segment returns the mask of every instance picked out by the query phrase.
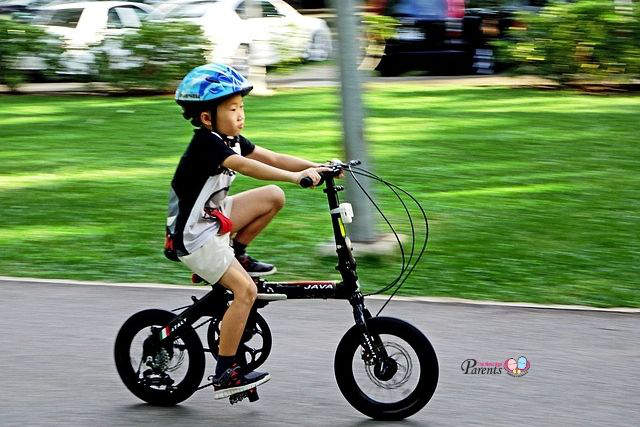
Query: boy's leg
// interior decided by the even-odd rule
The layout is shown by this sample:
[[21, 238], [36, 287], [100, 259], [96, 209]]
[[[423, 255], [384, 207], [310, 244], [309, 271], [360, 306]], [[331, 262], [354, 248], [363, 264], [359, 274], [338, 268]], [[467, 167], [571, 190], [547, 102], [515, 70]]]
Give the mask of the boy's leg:
[[257, 295], [255, 283], [235, 258], [219, 281], [224, 286], [234, 292], [234, 299], [227, 310], [221, 322], [218, 358], [215, 375], [213, 379], [214, 390], [214, 398], [219, 399], [252, 389], [270, 379], [270, 375], [265, 372], [243, 372], [242, 367], [234, 360], [241, 339], [244, 332], [249, 314]]
[[243, 192], [233, 196], [233, 205], [230, 217], [233, 224], [232, 233], [236, 233], [232, 243], [237, 258], [245, 269], [252, 276], [260, 276], [275, 273], [277, 269], [272, 265], [258, 261], [245, 254], [245, 247], [265, 228], [284, 205], [285, 199], [284, 193], [277, 185], [270, 185]]
[[266, 186], [242, 192], [233, 196], [233, 206], [231, 214], [231, 219], [233, 224], [232, 233], [236, 233], [235, 240], [245, 245], [247, 245], [265, 228], [284, 205], [285, 201], [284, 191], [275, 185]]
[[247, 319], [257, 295], [256, 285], [248, 274], [239, 263], [235, 258], [220, 280], [221, 284], [232, 291], [234, 295], [234, 299], [224, 315], [221, 324], [219, 348], [219, 356], [235, 356], [240, 341], [244, 331]]

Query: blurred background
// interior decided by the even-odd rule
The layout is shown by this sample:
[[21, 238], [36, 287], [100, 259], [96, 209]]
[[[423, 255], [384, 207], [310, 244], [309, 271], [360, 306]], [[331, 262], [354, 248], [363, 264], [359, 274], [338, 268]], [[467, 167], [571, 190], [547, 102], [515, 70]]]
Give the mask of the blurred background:
[[[640, 3], [632, 0], [373, 0], [356, 2], [358, 63], [364, 82], [365, 138], [377, 173], [412, 192], [426, 208], [432, 228], [427, 255], [401, 293], [485, 299], [640, 307], [640, 186], [636, 178], [640, 156], [636, 126], [640, 112]], [[247, 137], [266, 148], [321, 161], [344, 156], [337, 74], [337, 18], [331, 2], [319, 0], [179, 0], [135, 2], [118, 1], [0, 0], [0, 212], [6, 223], [0, 230], [0, 275], [136, 282], [187, 283], [187, 270], [161, 257], [169, 181], [192, 132], [171, 97], [179, 80], [193, 67], [212, 60], [231, 64], [254, 81], [257, 96], [247, 97]], [[304, 251], [331, 237], [322, 194], [284, 186], [289, 204], [252, 251], [292, 278], [320, 278], [333, 273], [334, 259]], [[400, 256], [359, 258], [365, 290], [377, 290], [397, 275]], [[405, 236], [411, 234], [402, 208], [384, 188], [375, 188], [377, 198]], [[261, 184], [245, 177], [235, 182], [236, 192]]]
[[[335, 56], [336, 17], [330, 1], [298, 0], [176, 0], [135, 2], [46, 0], [0, 0], [1, 81], [13, 89], [20, 82], [41, 81], [104, 81], [119, 85], [126, 74], [126, 83], [134, 83], [135, 74], [155, 75], [143, 83], [163, 89], [191, 65], [205, 60], [229, 63], [248, 75], [250, 65], [282, 68], [296, 64], [332, 60]], [[361, 40], [357, 41], [361, 49], [361, 68], [383, 76], [396, 76], [404, 73], [449, 75], [458, 74], [489, 74], [506, 71], [544, 75], [561, 81], [600, 78], [626, 79], [638, 76], [638, 7], [632, 0], [589, 0], [549, 2], [545, 0], [370, 0], [356, 3], [356, 11], [361, 23]]]

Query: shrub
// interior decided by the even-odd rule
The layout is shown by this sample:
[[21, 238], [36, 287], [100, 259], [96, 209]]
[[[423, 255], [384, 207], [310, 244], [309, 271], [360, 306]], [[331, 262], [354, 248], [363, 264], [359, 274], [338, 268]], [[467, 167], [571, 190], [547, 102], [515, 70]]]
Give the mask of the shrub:
[[523, 23], [524, 27], [510, 29], [509, 39], [495, 42], [499, 57], [503, 62], [516, 64], [515, 73], [543, 75], [561, 82], [567, 82], [573, 80], [627, 80], [640, 77], [640, 7], [637, 2], [622, 4], [609, 0], [579, 0], [574, 3], [552, 3], [538, 14], [520, 13], [516, 20]]
[[382, 43], [386, 40], [395, 36], [398, 23], [397, 19], [389, 16], [368, 13], [363, 15], [363, 22], [365, 29], [365, 36], [370, 43]]
[[18, 85], [27, 80], [27, 71], [34, 71], [53, 75], [59, 66], [58, 59], [63, 50], [60, 39], [48, 34], [43, 30], [35, 26], [26, 23], [14, 21], [5, 17], [0, 17], [0, 82], [6, 84], [11, 90], [15, 91]]
[[166, 91], [174, 88], [176, 82], [194, 67], [205, 63], [205, 47], [207, 43], [203, 36], [199, 26], [180, 22], [144, 22], [139, 32], [105, 40], [96, 50], [96, 59], [98, 71], [98, 79], [114, 86], [128, 91], [137, 90]]

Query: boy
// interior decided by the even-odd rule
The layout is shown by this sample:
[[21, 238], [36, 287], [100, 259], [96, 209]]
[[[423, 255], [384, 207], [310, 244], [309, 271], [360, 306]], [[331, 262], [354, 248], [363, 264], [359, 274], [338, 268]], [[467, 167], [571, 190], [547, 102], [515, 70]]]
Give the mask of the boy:
[[229, 66], [218, 64], [208, 64], [196, 68], [186, 75], [176, 92], [175, 100], [183, 109], [183, 114], [197, 129], [178, 165], [172, 181], [167, 226], [169, 234], [173, 236], [173, 246], [179, 259], [195, 273], [212, 283], [218, 282], [233, 292], [234, 299], [221, 321], [219, 353], [214, 380], [214, 397], [220, 399], [249, 389], [268, 381], [270, 377], [269, 373], [243, 372], [234, 359], [251, 308], [257, 296], [257, 289], [251, 277], [270, 274], [276, 271], [275, 266], [255, 260], [246, 254], [246, 246], [261, 232], [284, 205], [284, 193], [278, 186], [270, 185], [228, 196], [228, 192], [237, 172], [259, 179], [298, 183], [305, 177], [309, 177], [316, 186], [320, 180], [320, 172], [327, 169], [318, 164], [294, 157], [276, 153], [255, 145], [240, 135], [245, 123], [243, 99], [253, 88], [246, 79]]

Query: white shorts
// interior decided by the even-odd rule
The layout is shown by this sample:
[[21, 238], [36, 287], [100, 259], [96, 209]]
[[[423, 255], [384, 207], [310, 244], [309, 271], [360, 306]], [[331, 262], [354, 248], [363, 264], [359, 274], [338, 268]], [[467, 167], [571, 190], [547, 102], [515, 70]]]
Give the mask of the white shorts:
[[[185, 256], [179, 257], [180, 261], [189, 267], [192, 271], [212, 284], [217, 283], [227, 270], [235, 257], [234, 251], [230, 244], [230, 232], [223, 235], [214, 234], [203, 246], [191, 253]], [[220, 207], [220, 209], [224, 215], [230, 218], [234, 199], [230, 196], [224, 199]]]

